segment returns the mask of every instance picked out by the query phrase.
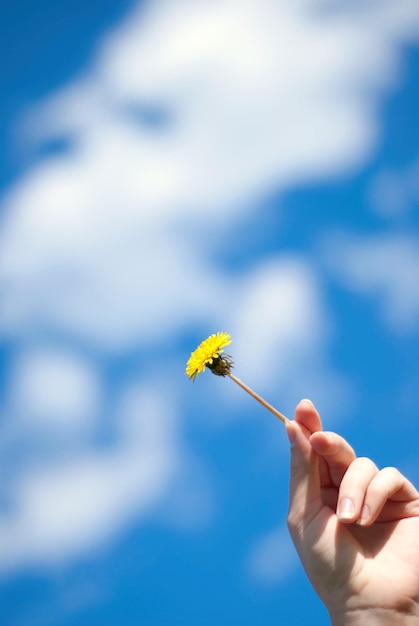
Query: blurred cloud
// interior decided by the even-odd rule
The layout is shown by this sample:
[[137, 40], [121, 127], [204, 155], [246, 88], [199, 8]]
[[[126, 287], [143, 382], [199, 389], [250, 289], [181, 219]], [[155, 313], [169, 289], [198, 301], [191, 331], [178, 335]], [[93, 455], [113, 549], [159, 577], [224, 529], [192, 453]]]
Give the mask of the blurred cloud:
[[330, 247], [328, 253], [330, 267], [348, 289], [377, 298], [379, 311], [384, 322], [397, 332], [411, 332], [417, 328], [419, 309], [419, 242], [413, 235], [394, 235], [367, 237], [336, 237]]
[[[255, 267], [246, 277], [237, 307], [235, 331], [238, 346], [235, 352], [239, 362], [245, 364], [246, 360], [246, 353], [252, 355], [249, 364], [243, 366], [245, 377], [250, 376], [260, 385], [272, 384], [272, 377], [284, 380], [294, 359], [300, 362], [306, 358], [314, 348], [324, 344], [326, 329], [326, 314], [321, 303], [321, 289], [317, 283], [316, 273], [299, 257], [293, 258], [279, 255]], [[275, 362], [275, 373], [271, 370]]]
[[[141, 211], [155, 216], [185, 212], [195, 215], [228, 204], [230, 212], [240, 211], [240, 203], [256, 197], [262, 190], [336, 172], [358, 164], [368, 153], [376, 136], [376, 95], [396, 82], [400, 73], [399, 45], [418, 35], [419, 10], [414, 0], [403, 0], [395, 6], [390, 2], [369, 2], [333, 11], [329, 3], [224, 0], [220, 3], [162, 0], [144, 6], [104, 41], [88, 73], [43, 104], [25, 128], [38, 138], [67, 136], [75, 146], [95, 153], [97, 166], [109, 164], [108, 173], [119, 173], [119, 198], [135, 196]], [[146, 123], [157, 118], [163, 125]]]
[[47, 428], [60, 429], [67, 433], [72, 430], [83, 431], [90, 428], [100, 414], [102, 395], [101, 382], [97, 372], [88, 362], [62, 349], [42, 347], [40, 350], [32, 349], [17, 357], [11, 372], [8, 394], [8, 411], [18, 419], [30, 420], [37, 429]]
[[141, 387], [141, 382], [136, 388], [126, 391], [117, 414], [117, 441], [108, 449], [81, 448], [62, 459], [31, 464], [24, 473], [15, 479], [13, 509], [0, 514], [0, 572], [8, 572], [23, 567], [42, 567], [54, 565], [65, 559], [73, 558], [83, 552], [97, 549], [103, 542], [139, 515], [146, 515], [170, 484], [179, 462], [179, 449], [171, 422], [174, 418], [162, 398]]
[[[295, 398], [300, 399], [309, 395], [325, 414], [335, 414], [336, 419], [343, 409], [344, 403], [347, 411], [352, 403], [350, 384], [329, 362], [330, 347], [334, 336], [333, 320], [326, 305], [324, 289], [318, 267], [299, 254], [282, 254], [268, 256], [266, 260], [255, 263], [250, 271], [244, 277], [240, 288], [236, 290], [234, 312], [230, 325], [234, 338], [233, 355], [238, 365], [237, 374], [259, 391], [281, 399], [281, 406], [287, 413], [294, 410]], [[285, 410], [284, 403], [288, 397], [293, 399], [293, 404]], [[248, 400], [239, 395], [243, 403]]]
[[289, 577], [298, 565], [298, 559], [286, 526], [273, 530], [258, 538], [250, 550], [246, 560], [245, 567], [249, 575], [260, 584], [269, 585], [275, 585]]
[[[360, 163], [372, 146], [376, 125], [374, 96], [395, 79], [399, 45], [419, 27], [418, 3], [405, 0], [395, 9], [389, 2], [368, 4], [330, 14], [318, 13], [323, 3], [310, 6], [306, 3], [246, 2], [195, 3], [187, 0], [175, 2], [153, 2], [131, 17], [103, 43], [96, 59], [84, 76], [41, 106], [31, 123], [41, 140], [64, 133], [71, 145], [64, 155], [43, 161], [17, 183], [5, 199], [6, 220], [1, 233], [0, 290], [4, 304], [0, 325], [10, 331], [44, 323], [100, 343], [119, 347], [188, 325], [195, 318], [210, 319], [217, 293], [220, 299], [226, 290], [220, 275], [210, 270], [186, 233], [182, 240], [172, 228], [184, 218], [206, 222], [210, 230], [227, 222], [260, 194]], [[134, 107], [167, 111], [168, 125], [154, 129], [125, 113]]]
[[[326, 355], [328, 319], [315, 269], [308, 257], [275, 256], [233, 278], [210, 260], [220, 230], [226, 231], [268, 193], [359, 166], [368, 157], [377, 136], [377, 96], [398, 79], [401, 46], [419, 33], [419, 4], [414, 0], [346, 5], [329, 12], [329, 3], [234, 0], [193, 2], [189, 0], [160, 0], [143, 6], [102, 41], [94, 60], [77, 79], [40, 104], [21, 125], [26, 146], [42, 148], [46, 154], [5, 193], [0, 238], [0, 333], [29, 348], [32, 338], [57, 337], [58, 351], [23, 354], [13, 373], [13, 406], [22, 421], [36, 420], [54, 429], [57, 422], [82, 432], [104, 404], [102, 373], [94, 362], [60, 353], [60, 341], [72, 340], [110, 355], [138, 350], [145, 358], [149, 349], [168, 351], [165, 342], [190, 328], [219, 327], [230, 321], [240, 350], [250, 351], [260, 370], [253, 371], [260, 384], [272, 383], [271, 364], [288, 372], [287, 383], [296, 385], [293, 373], [311, 369], [318, 385], [330, 377]], [[132, 386], [132, 381], [121, 377], [117, 394], [127, 402], [115, 411], [115, 433], [108, 450], [83, 440], [64, 460], [48, 458], [37, 465], [10, 466], [12, 497], [0, 518], [1, 568], [8, 570], [70, 558], [95, 547], [134, 519], [143, 519], [166, 498], [169, 486], [178, 473], [186, 446], [181, 435], [182, 396], [163, 398], [154, 374]], [[416, 246], [392, 241], [373, 247], [347, 247], [342, 270], [358, 286], [397, 297], [388, 313], [411, 324], [419, 296], [411, 280], [405, 277], [403, 285], [417, 296], [404, 296], [398, 282], [405, 264], [417, 263]], [[267, 577], [272, 571], [263, 544], [254, 558], [254, 568]], [[177, 519], [201, 500], [183, 492]], [[399, 268], [388, 279], [385, 262], [393, 252], [401, 253]], [[358, 260], [363, 254], [370, 263], [370, 274], [361, 274]], [[281, 547], [282, 538], [275, 535], [270, 542]], [[61, 152], [52, 150], [61, 139]], [[201, 499], [210, 512], [210, 499]], [[309, 361], [315, 347], [316, 363]]]
[[406, 167], [397, 169], [388, 169], [379, 171], [373, 180], [368, 191], [368, 197], [372, 208], [377, 214], [389, 219], [406, 216], [419, 202], [419, 158]]

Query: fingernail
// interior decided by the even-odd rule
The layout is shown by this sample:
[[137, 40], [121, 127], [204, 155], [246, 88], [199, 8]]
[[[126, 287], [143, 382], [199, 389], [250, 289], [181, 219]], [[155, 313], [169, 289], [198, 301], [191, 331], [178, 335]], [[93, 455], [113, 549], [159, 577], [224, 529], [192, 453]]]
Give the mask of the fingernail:
[[338, 506], [337, 515], [340, 520], [348, 520], [353, 518], [354, 514], [354, 506], [353, 501], [349, 498], [343, 498], [339, 501]]
[[301, 405], [301, 403], [305, 403], [309, 405], [310, 407], [314, 408], [314, 404], [313, 403], [310, 399], [305, 398], [301, 400], [300, 403]]
[[362, 508], [360, 518], [356, 522], [360, 525], [366, 525], [370, 518], [370, 511], [368, 506], [365, 504]]

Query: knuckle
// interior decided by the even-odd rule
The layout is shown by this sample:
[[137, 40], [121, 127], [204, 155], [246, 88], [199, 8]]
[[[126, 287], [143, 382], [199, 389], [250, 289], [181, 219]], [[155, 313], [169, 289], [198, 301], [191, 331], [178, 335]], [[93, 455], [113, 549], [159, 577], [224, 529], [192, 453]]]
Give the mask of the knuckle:
[[362, 456], [361, 457], [357, 457], [356, 461], [358, 465], [366, 466], [376, 468], [376, 467], [375, 463], [368, 457]]
[[403, 477], [399, 470], [393, 466], [389, 466], [382, 469], [380, 473], [384, 481], [389, 485], [401, 485], [403, 481]]
[[386, 466], [388, 467], [384, 467], [381, 471], [382, 474], [392, 478], [397, 478], [401, 475], [398, 469], [392, 466]]
[[363, 481], [365, 476], [370, 476], [371, 478], [378, 473], [378, 469], [374, 462], [367, 457], [357, 457], [350, 465], [347, 470], [344, 478], [347, 482], [351, 482], [355, 479], [355, 482]]

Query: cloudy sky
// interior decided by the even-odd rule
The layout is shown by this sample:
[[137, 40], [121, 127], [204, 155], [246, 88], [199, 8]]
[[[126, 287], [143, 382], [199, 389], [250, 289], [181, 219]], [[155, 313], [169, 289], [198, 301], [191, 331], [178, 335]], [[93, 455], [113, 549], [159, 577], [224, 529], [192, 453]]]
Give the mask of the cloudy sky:
[[0, 602], [6, 626], [98, 625], [190, 626], [327, 623], [325, 611], [307, 583], [286, 531], [288, 448], [283, 425], [228, 381], [205, 374], [192, 385], [184, 373], [187, 357], [201, 340], [220, 329], [231, 334], [236, 373], [290, 417], [299, 399], [310, 396], [321, 412], [326, 429], [342, 432], [360, 454], [371, 456], [379, 466], [396, 465], [418, 484], [419, 389], [419, 4], [414, 0], [329, 3], [325, 0], [113, 0], [2, 3], [0, 81], [0, 392]]

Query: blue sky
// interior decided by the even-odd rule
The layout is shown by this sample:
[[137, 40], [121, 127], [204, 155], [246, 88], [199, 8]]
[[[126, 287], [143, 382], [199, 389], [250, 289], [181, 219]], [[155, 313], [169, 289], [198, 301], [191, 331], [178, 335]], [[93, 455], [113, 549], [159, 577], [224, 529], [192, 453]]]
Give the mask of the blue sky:
[[19, 2], [2, 6], [0, 78], [3, 96], [0, 105], [0, 351], [0, 603], [6, 626], [109, 625], [180, 626], [327, 623], [326, 613], [305, 578], [286, 531], [288, 448], [282, 424], [231, 383], [206, 373], [193, 384], [184, 375], [186, 359], [200, 341], [218, 329], [232, 333], [235, 373], [290, 417], [299, 399], [309, 396], [319, 408], [326, 428], [344, 434], [360, 455], [370, 455], [379, 466], [397, 465], [418, 485], [419, 209], [419, 7], [416, 0], [352, 3], [258, 0], [151, 0], [147, 2]]

